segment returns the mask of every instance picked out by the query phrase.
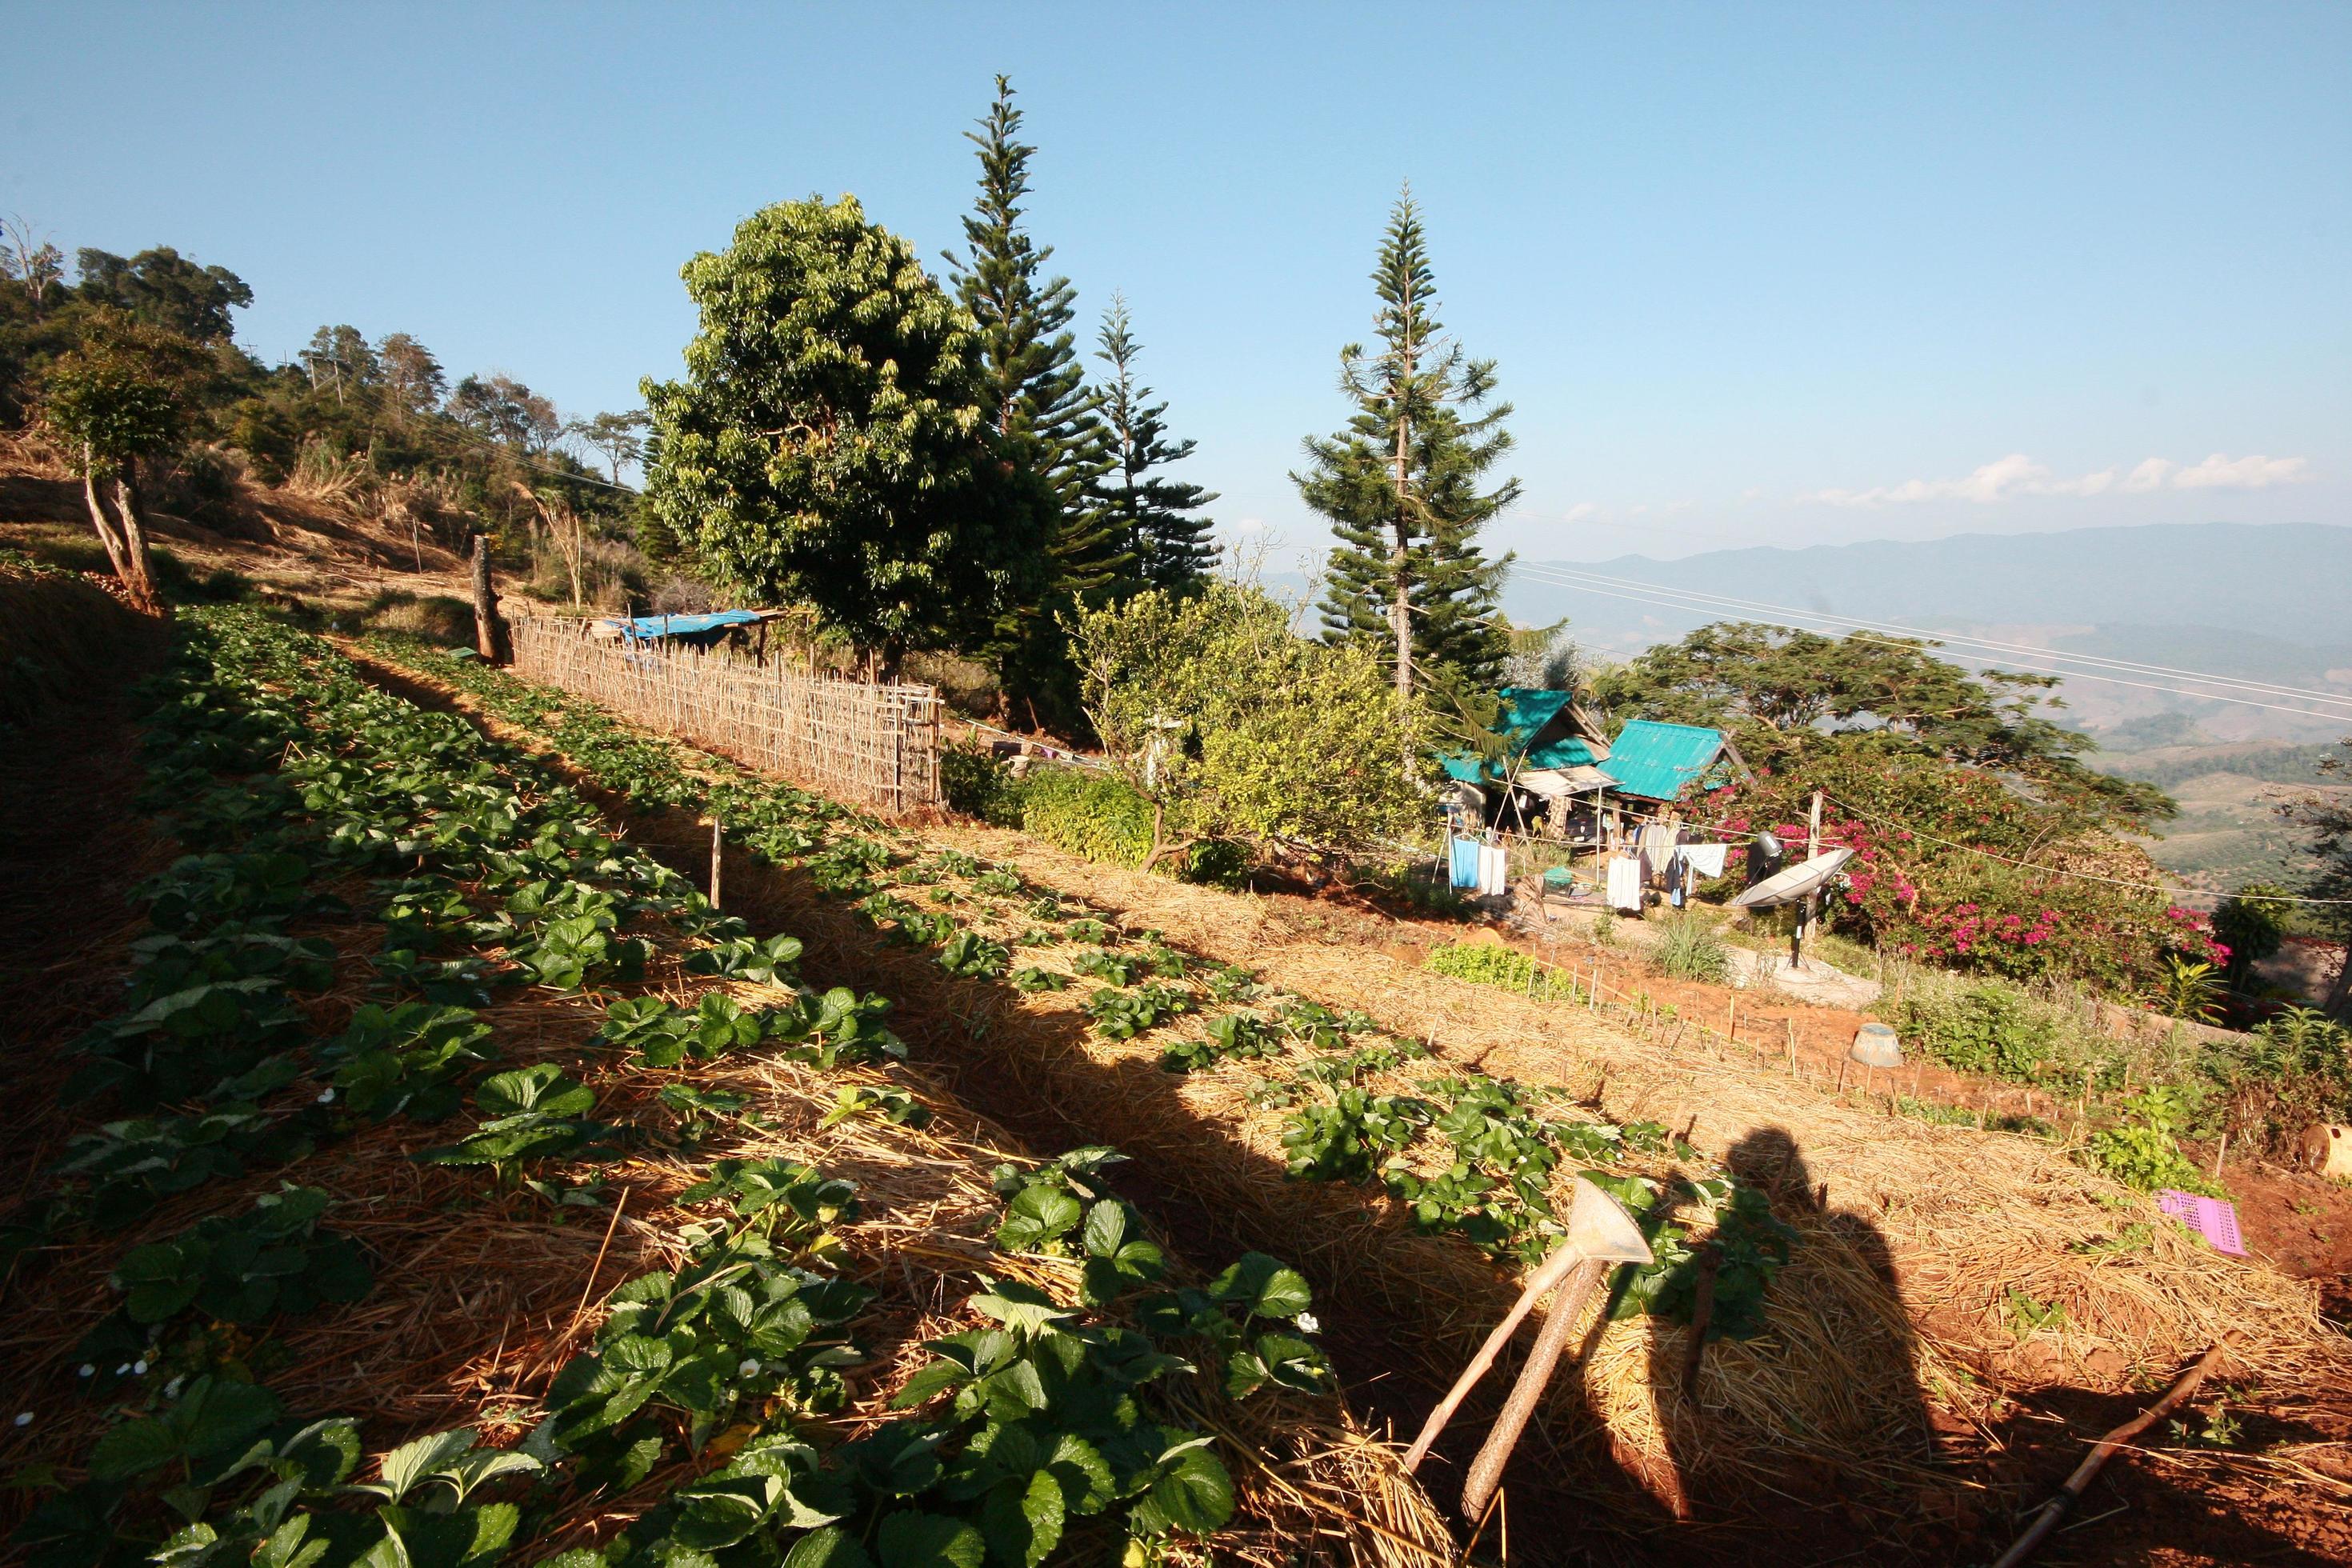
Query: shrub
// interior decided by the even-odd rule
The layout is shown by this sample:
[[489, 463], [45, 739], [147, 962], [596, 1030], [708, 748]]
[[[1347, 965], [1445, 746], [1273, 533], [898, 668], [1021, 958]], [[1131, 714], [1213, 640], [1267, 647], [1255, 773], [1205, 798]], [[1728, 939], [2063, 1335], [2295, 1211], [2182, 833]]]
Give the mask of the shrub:
[[950, 808], [1000, 827], [1020, 827], [1022, 821], [1024, 782], [1014, 777], [1008, 762], [982, 746], [967, 744], [945, 747], [940, 755], [941, 789]]
[[1423, 964], [1427, 971], [1467, 981], [1555, 999], [1571, 999], [1579, 994], [1571, 979], [1553, 970], [1540, 970], [1532, 956], [1493, 943], [1465, 943], [1445, 944], [1432, 951]]
[[1666, 922], [1654, 957], [1665, 973], [1682, 979], [1720, 984], [1727, 979], [1729, 967], [1728, 950], [1713, 924], [1700, 917], [1686, 913]]
[[1020, 826], [1024, 830], [1064, 850], [1088, 859], [1131, 868], [1142, 866], [1153, 844], [1151, 806], [1139, 792], [1115, 776], [1073, 767], [1051, 767], [1034, 771], [1020, 785]]
[[2151, 1192], [2165, 1188], [2220, 1195], [2221, 1191], [2181, 1154], [2172, 1135], [2186, 1115], [2186, 1104], [2177, 1089], [2154, 1087], [2125, 1102], [2127, 1117], [2123, 1123], [2094, 1133], [2084, 1157], [2093, 1167], [2139, 1191]]
[[1948, 1068], [2031, 1081], [2042, 1062], [2051, 1056], [2058, 1033], [2056, 1022], [2032, 1006], [2020, 991], [2000, 982], [1984, 981], [1955, 992], [1931, 992], [1906, 996], [1895, 1024], [1902, 1037]]
[[2352, 1033], [2312, 1008], [2291, 1008], [2247, 1034], [2209, 1043], [2199, 1052], [2197, 1072], [2211, 1087], [2203, 1123], [2211, 1132], [2227, 1132], [2275, 1147], [2315, 1123], [2352, 1119]]

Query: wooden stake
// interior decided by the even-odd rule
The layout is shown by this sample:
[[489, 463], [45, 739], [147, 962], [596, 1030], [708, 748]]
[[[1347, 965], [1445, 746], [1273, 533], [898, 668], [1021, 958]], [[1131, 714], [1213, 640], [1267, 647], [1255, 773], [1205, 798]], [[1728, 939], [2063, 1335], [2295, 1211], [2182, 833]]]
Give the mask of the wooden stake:
[[2042, 1507], [2031, 1528], [1997, 1562], [1994, 1568], [2015, 1568], [2028, 1561], [2074, 1507], [2113, 1453], [2189, 1400], [2221, 1355], [2222, 1345], [2217, 1342], [2174, 1384], [2165, 1396], [2138, 1416], [2102, 1436], [2055, 1496]]
[[2211, 1173], [2214, 1180], [2218, 1182], [2221, 1176], [2231, 1134], [2225, 1130], [2221, 1136], [2217, 1150]]
[[1783, 1019], [1786, 1030], [1787, 1058], [1789, 1070], [1793, 1079], [1798, 1071], [1795, 1034], [1793, 1016]]
[[1691, 1402], [1696, 1415], [1699, 1373], [1712, 1310], [1717, 1276], [1721, 1261], [1719, 1247], [1711, 1242], [1701, 1252], [1696, 1282], [1692, 1318], [1682, 1372], [1682, 1384], [1685, 1398]]
[[723, 826], [715, 820], [712, 826], [709, 901], [715, 911], [720, 908], [722, 869]]
[[1735, 991], [1729, 997], [1727, 1011], [1727, 1040], [1737, 1042], [1737, 1011], [1738, 996]]
[[478, 532], [474, 535], [471, 563], [472, 585], [477, 633], [477, 654], [486, 662], [497, 663], [499, 652], [497, 623], [497, 597], [492, 583], [489, 542], [486, 534]]

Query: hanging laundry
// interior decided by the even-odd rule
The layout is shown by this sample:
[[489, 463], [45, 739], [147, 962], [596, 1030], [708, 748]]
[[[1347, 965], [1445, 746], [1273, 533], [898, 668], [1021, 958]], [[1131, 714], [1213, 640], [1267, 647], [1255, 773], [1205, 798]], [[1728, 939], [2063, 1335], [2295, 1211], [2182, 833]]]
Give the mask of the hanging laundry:
[[1471, 889], [1479, 887], [1479, 864], [1481, 845], [1476, 838], [1455, 837], [1450, 840], [1450, 885], [1456, 889]]
[[1606, 889], [1607, 901], [1612, 909], [1638, 912], [1642, 906], [1642, 861], [1629, 855], [1611, 858], [1607, 866]]
[[1709, 844], [1683, 844], [1677, 851], [1696, 880], [1712, 879], [1724, 874], [1730, 845], [1720, 843]]
[[1480, 846], [1477, 863], [1477, 887], [1481, 896], [1495, 897], [1506, 896], [1508, 891], [1508, 872], [1507, 851], [1500, 845]]

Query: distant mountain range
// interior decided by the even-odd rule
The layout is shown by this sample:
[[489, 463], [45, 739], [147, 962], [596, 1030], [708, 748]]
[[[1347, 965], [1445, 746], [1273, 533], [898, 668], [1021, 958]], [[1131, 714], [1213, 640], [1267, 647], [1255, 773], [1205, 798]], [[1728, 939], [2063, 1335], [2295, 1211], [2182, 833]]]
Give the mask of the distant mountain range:
[[[1592, 563], [1522, 563], [1528, 566], [1566, 565], [1641, 584], [1945, 632], [2352, 694], [2352, 526], [2210, 523], [2092, 529], [2024, 535], [1959, 535], [1936, 541], [1720, 551], [1665, 562], [1634, 554]], [[1507, 612], [1522, 625], [1568, 618], [1575, 640], [1601, 657], [1622, 658], [1714, 620], [1780, 618], [1772, 611], [1685, 609], [1568, 587], [1517, 571], [1503, 596]], [[2352, 731], [2352, 723], [2315, 722], [2282, 713], [2149, 689], [2169, 677], [2116, 672], [2143, 687], [2074, 679], [2064, 690], [2075, 721], [2096, 731], [2165, 710], [2190, 714], [2214, 738], [2320, 740]], [[1979, 666], [1999, 661], [1954, 650], [1958, 661]]]

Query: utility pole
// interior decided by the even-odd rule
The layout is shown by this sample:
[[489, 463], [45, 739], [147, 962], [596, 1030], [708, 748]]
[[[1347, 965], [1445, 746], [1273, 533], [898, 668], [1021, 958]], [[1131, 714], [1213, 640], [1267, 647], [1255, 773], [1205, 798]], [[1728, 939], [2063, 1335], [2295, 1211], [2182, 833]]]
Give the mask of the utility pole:
[[[1819, 894], [1817, 889], [1806, 894], [1791, 937], [1790, 963], [1793, 972], [1801, 968], [1803, 942], [1817, 914]], [[1811, 797], [1807, 847], [1807, 858], [1809, 862], [1819, 854], [1823, 793], [1816, 789]]]

